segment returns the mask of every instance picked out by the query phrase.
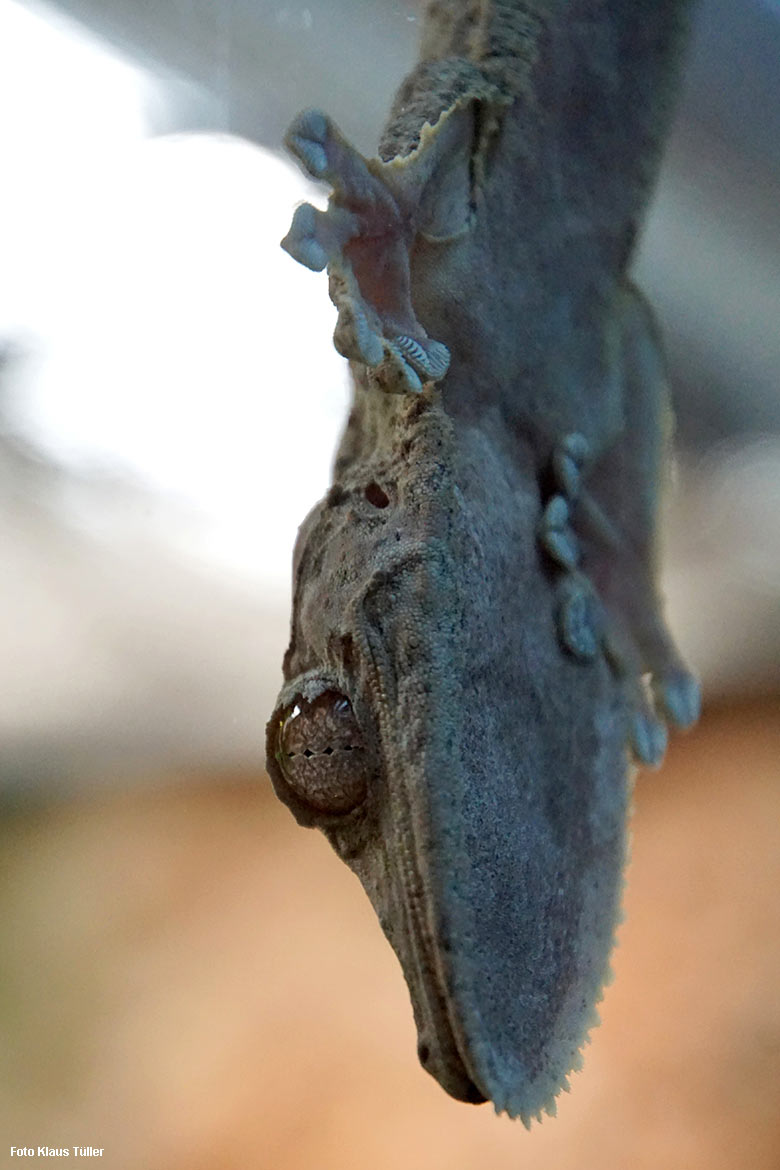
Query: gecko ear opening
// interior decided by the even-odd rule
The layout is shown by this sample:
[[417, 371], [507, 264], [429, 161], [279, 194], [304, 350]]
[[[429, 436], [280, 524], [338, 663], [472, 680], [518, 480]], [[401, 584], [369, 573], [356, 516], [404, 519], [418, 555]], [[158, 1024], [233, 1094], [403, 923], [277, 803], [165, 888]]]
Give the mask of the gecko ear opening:
[[326, 690], [311, 701], [299, 695], [273, 718], [269, 727], [269, 758], [275, 761], [282, 780], [297, 804], [301, 804], [314, 814], [342, 816], [351, 812], [364, 802], [367, 792], [367, 762], [363, 736], [348, 697], [334, 690]]

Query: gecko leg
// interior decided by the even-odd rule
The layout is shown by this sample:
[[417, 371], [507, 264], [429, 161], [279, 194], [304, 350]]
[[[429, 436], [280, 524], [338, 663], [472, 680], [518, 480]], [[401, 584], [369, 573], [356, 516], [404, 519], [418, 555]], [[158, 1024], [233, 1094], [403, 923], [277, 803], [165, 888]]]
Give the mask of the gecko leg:
[[419, 391], [424, 384], [444, 377], [449, 364], [448, 347], [430, 338], [415, 314], [411, 301], [409, 254], [417, 233], [420, 206], [431, 207], [431, 184], [435, 191], [437, 160], [450, 150], [458, 134], [456, 125], [446, 133], [431, 132], [414, 153], [399, 166], [366, 159], [349, 144], [332, 121], [318, 110], [301, 113], [289, 129], [285, 142], [312, 178], [329, 183], [333, 191], [325, 213], [306, 203], [297, 209], [289, 232], [281, 244], [296, 260], [316, 271], [329, 268], [330, 294], [340, 313], [333, 340], [341, 355], [374, 368], [380, 382], [390, 391]]
[[559, 640], [566, 651], [585, 661], [603, 652], [629, 697], [631, 713], [628, 741], [637, 760], [652, 767], [660, 763], [666, 744], [666, 722], [685, 729], [698, 719], [700, 700], [698, 684], [684, 664], [664, 623], [655, 578], [654, 536], [658, 493], [665, 455], [665, 391], [659, 345], [649, 312], [636, 291], [627, 286], [620, 305], [621, 357], [624, 385], [624, 430], [615, 443], [592, 459], [586, 440], [577, 433], [566, 434], [554, 448], [550, 462], [554, 494], [543, 510], [539, 539], [561, 575], [556, 612]]

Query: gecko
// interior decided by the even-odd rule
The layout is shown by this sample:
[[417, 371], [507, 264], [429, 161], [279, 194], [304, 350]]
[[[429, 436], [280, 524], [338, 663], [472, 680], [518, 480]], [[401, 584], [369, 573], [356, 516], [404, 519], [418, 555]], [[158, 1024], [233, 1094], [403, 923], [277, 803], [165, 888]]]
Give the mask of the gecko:
[[333, 344], [350, 363], [354, 395], [328, 491], [300, 526], [294, 553], [291, 635], [278, 702], [267, 726], [267, 766], [275, 791], [301, 825], [318, 827], [364, 886], [407, 980], [417, 1029], [419, 1062], [452, 1097], [530, 1121], [552, 1113], [597, 1019], [621, 908], [630, 794], [636, 765], [658, 766], [666, 748], [668, 725], [689, 728], [699, 716], [699, 689], [665, 626], [657, 583], [656, 516], [671, 435], [668, 395], [658, 327], [628, 273], [672, 112], [690, 5], [680, 0], [433, 0], [426, 9], [418, 64], [399, 88], [375, 158], [363, 157], [321, 110], [304, 111], [291, 125], [285, 142], [309, 175], [332, 189], [326, 211], [302, 203], [282, 246], [308, 269], [326, 272], [338, 315]]

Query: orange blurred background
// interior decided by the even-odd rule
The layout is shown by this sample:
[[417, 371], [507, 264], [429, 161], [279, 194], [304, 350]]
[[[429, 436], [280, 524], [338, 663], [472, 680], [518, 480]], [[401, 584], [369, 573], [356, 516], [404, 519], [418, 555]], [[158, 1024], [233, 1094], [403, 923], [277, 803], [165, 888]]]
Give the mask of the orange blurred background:
[[602, 1021], [557, 1115], [529, 1131], [484, 1106], [457, 1104], [417, 1065], [415, 1031], [403, 978], [362, 890], [319, 834], [298, 829], [262, 775], [166, 777], [161, 785], [15, 811], [2, 826], [3, 1102], [0, 1127], [11, 1143], [104, 1146], [106, 1167], [163, 1170], [355, 1170], [405, 1167], [435, 1170], [598, 1167], [602, 1170], [775, 1170], [780, 1164], [780, 713], [775, 702], [707, 710], [699, 728], [675, 744], [663, 772], [639, 777], [624, 922], [614, 960], [615, 978], [601, 1006]]

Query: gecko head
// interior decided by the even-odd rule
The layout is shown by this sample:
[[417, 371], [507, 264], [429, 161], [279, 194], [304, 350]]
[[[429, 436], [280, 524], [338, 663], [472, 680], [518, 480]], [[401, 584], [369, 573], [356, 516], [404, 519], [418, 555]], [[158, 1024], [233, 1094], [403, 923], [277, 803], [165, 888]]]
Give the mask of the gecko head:
[[[427, 836], [424, 783], [420, 775], [429, 748], [431, 719], [427, 677], [436, 637], [435, 581], [447, 573], [445, 548], [421, 509], [420, 492], [385, 469], [373, 467], [332, 489], [303, 523], [295, 553], [295, 594], [291, 645], [285, 660], [286, 680], [267, 728], [268, 771], [276, 792], [302, 825], [319, 827], [362, 882], [402, 966], [410, 989], [418, 1031], [419, 1062], [455, 1098], [475, 1104], [489, 1097], [470, 1066], [458, 1034], [452, 998], [440, 972], [438, 935], [426, 869]], [[441, 478], [441, 456], [417, 460], [418, 473]]]
[[433, 936], [420, 913], [425, 901], [423, 878], [414, 861], [414, 851], [396, 838], [395, 848], [383, 806], [386, 800], [385, 782], [370, 729], [362, 727], [347, 696], [335, 689], [335, 680], [312, 674], [295, 679], [269, 726], [269, 769], [278, 795], [286, 802], [300, 823], [320, 827], [343, 858], [361, 878], [388, 937], [400, 959], [410, 989], [418, 1030], [418, 1057], [422, 1066], [456, 1099], [472, 1103], [485, 1103], [486, 1095], [476, 1083], [458, 1045], [446, 993], [437, 966], [437, 949], [444, 941]]
[[[276, 791], [302, 825], [320, 827], [338, 853], [361, 879], [387, 936], [399, 958], [409, 987], [418, 1031], [418, 1055], [421, 1065], [457, 1100], [482, 1104], [488, 1096], [477, 1082], [459, 1041], [451, 996], [442, 979], [438, 951], [445, 941], [433, 925], [425, 865], [425, 830], [415, 789], [414, 766], [404, 767], [384, 745], [402, 741], [396, 719], [386, 720], [390, 708], [397, 709], [400, 699], [385, 686], [377, 686], [376, 661], [382, 657], [383, 637], [370, 630], [363, 651], [356, 649], [357, 636], [340, 639], [343, 659], [293, 676], [283, 690], [268, 729], [268, 768]], [[373, 588], [363, 600], [368, 610], [382, 609], [386, 620], [393, 620], [382, 589]], [[391, 576], [395, 590], [416, 593], [415, 566], [407, 566], [400, 577]], [[414, 717], [406, 725], [407, 737], [417, 734]], [[414, 756], [418, 751], [408, 737], [407, 748]], [[422, 640], [412, 635], [413, 648], [420, 649]], [[411, 574], [408, 586], [400, 579]]]
[[293, 625], [283, 688], [268, 727], [268, 770], [277, 793], [302, 824], [319, 827], [360, 879], [404, 970], [416, 1018], [420, 1061], [451, 1095], [466, 1102], [493, 1101], [497, 1109], [528, 1120], [552, 1104], [577, 1059], [606, 971], [621, 890], [626, 803], [624, 714], [604, 663], [586, 667], [561, 655], [547, 582], [536, 552], [537, 499], [489, 464], [490, 453], [479, 447], [457, 482], [472, 485], [460, 494], [448, 469], [455, 457], [441, 428], [432, 427], [425, 443], [403, 453], [404, 476], [387, 461], [353, 468], [304, 521], [296, 548]]

